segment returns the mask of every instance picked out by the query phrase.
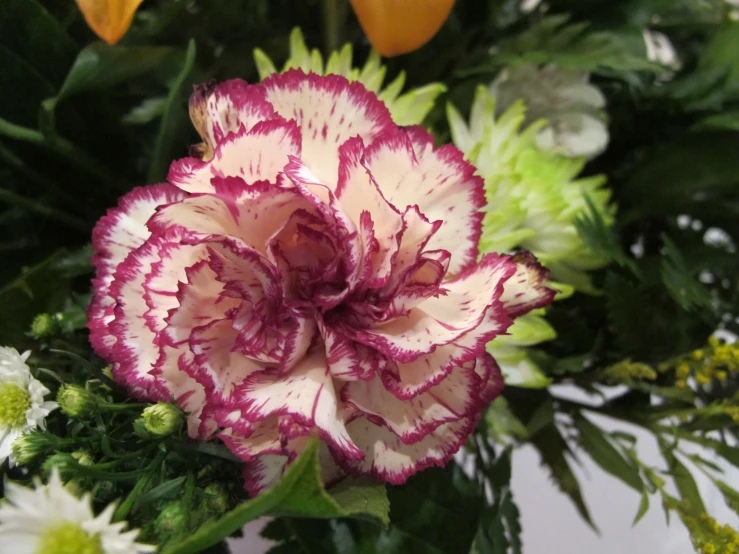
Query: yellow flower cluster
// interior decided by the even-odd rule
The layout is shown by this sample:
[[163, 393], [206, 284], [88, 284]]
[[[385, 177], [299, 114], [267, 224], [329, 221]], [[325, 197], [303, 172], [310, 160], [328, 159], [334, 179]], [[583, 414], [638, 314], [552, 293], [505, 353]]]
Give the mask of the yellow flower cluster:
[[728, 344], [715, 337], [711, 337], [705, 348], [695, 350], [689, 354], [671, 362], [667, 362], [659, 367], [660, 371], [667, 371], [674, 366], [676, 379], [675, 384], [678, 388], [687, 388], [689, 379], [692, 375], [700, 386], [708, 385], [714, 381], [722, 382], [726, 381], [730, 373], [739, 373], [739, 343]]
[[657, 376], [657, 372], [653, 368], [646, 364], [632, 361], [628, 359], [610, 366], [605, 369], [602, 376], [609, 381], [620, 383], [627, 383], [636, 380], [655, 380]]
[[707, 513], [702, 513], [698, 519], [688, 516], [683, 515], [683, 520], [690, 530], [692, 539], [697, 552], [701, 554], [739, 554], [739, 533], [729, 525], [721, 525]]

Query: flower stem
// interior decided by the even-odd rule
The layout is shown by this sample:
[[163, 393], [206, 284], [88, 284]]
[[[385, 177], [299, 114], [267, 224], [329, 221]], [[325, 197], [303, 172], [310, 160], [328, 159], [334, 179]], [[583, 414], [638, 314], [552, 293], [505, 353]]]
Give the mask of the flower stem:
[[91, 225], [83, 220], [44, 204], [17, 194], [6, 189], [0, 189], [0, 202], [4, 202], [11, 205], [15, 205], [26, 209], [29, 211], [66, 225], [76, 230], [87, 233], [90, 229]]
[[112, 412], [120, 412], [130, 410], [134, 410], [141, 409], [148, 406], [148, 404], [142, 403], [115, 403], [99, 402], [97, 407], [101, 410]]
[[149, 466], [147, 471], [143, 478], [137, 481], [136, 485], [114, 513], [112, 522], [117, 522], [125, 519], [133, 507], [137, 499], [163, 461], [167, 453], [166, 451], [162, 450], [157, 455]]
[[340, 0], [323, 0], [323, 23], [324, 45], [324, 54], [328, 57], [333, 51], [338, 49], [340, 40], [341, 8], [339, 5]]
[[36, 130], [14, 124], [0, 117], [0, 135], [43, 147], [65, 159], [83, 171], [109, 185], [116, 186], [118, 180], [111, 171], [106, 168], [86, 152], [67, 140], [59, 136], [49, 137]]

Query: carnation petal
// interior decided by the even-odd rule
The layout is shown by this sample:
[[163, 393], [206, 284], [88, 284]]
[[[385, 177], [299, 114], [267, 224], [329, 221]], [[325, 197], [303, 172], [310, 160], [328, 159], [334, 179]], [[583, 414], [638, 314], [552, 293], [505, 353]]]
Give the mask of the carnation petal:
[[435, 148], [432, 136], [419, 128], [411, 127], [406, 130], [384, 135], [367, 149], [366, 164], [388, 201], [400, 210], [415, 204], [429, 221], [442, 221], [439, 229], [428, 243], [428, 249], [445, 249], [453, 254], [449, 273], [454, 275], [476, 263], [483, 214], [479, 211], [485, 206], [483, 180], [475, 174], [475, 168], [465, 160], [463, 154], [451, 145]]
[[231, 133], [239, 130], [242, 126], [248, 131], [257, 123], [273, 116], [275, 111], [266, 99], [264, 90], [261, 86], [251, 85], [240, 79], [234, 79], [215, 85], [209, 83], [196, 87], [190, 99], [190, 115], [192, 122], [204, 141], [203, 148], [196, 148], [196, 152], [206, 161], [212, 158], [215, 147]]
[[302, 160], [317, 176], [333, 190], [336, 186], [339, 163], [338, 150], [340, 145], [352, 137], [358, 136], [368, 144], [385, 131], [395, 127], [387, 107], [359, 83], [349, 82], [346, 78], [336, 75], [322, 77], [312, 73], [306, 75], [302, 70], [294, 69], [281, 74], [274, 74], [263, 81], [267, 101], [271, 103], [277, 113], [287, 119], [295, 119], [302, 131]]
[[[392, 268], [392, 261], [398, 250], [400, 236], [404, 227], [403, 216], [383, 196], [372, 176], [363, 163], [364, 147], [361, 138], [355, 137], [344, 143], [339, 149], [339, 179], [335, 194], [344, 213], [359, 227], [363, 217], [372, 223], [372, 238], [377, 241], [377, 252], [371, 253], [372, 266], [371, 270], [375, 277], [376, 282], [385, 282]], [[369, 249], [365, 242], [365, 252]]]
[[205, 390], [202, 385], [180, 368], [192, 362], [192, 354], [186, 346], [173, 347], [166, 345], [160, 347], [160, 355], [151, 374], [157, 378], [157, 385], [167, 398], [172, 397], [182, 410], [188, 414], [187, 421], [188, 433], [190, 437], [203, 440], [209, 438], [217, 428], [203, 416], [203, 408], [206, 401]]
[[116, 338], [111, 357], [115, 361], [112, 371], [114, 378], [128, 389], [134, 397], [156, 400], [166, 400], [167, 398], [156, 385], [156, 378], [150, 374], [160, 354], [156, 342], [156, 333], [150, 329], [144, 316], [148, 309], [145, 299], [144, 281], [153, 264], [160, 260], [156, 242], [147, 242], [136, 250], [130, 253], [117, 269], [111, 287], [111, 295], [116, 299], [115, 318], [109, 325], [110, 331]]
[[515, 272], [515, 266], [502, 257], [490, 253], [478, 265], [464, 272], [455, 279], [444, 282], [440, 295], [425, 300], [402, 317], [377, 325], [369, 330], [353, 330], [354, 339], [376, 348], [392, 359], [402, 362], [407, 362], [434, 351], [438, 346], [450, 343], [479, 326], [484, 319], [488, 309], [503, 293], [503, 283]]
[[168, 184], [161, 184], [136, 188], [121, 198], [117, 207], [109, 210], [107, 214], [99, 220], [93, 231], [92, 240], [95, 253], [92, 260], [96, 270], [96, 277], [94, 281], [94, 292], [88, 312], [88, 326], [90, 330], [90, 340], [96, 353], [109, 360], [116, 338], [109, 332], [108, 325], [113, 319], [114, 300], [109, 293], [115, 270], [131, 251], [141, 246], [150, 235], [146, 223], [159, 205], [169, 203], [184, 198], [185, 194]]
[[263, 181], [276, 184], [278, 175], [288, 162], [288, 156], [300, 156], [301, 140], [300, 132], [295, 121], [274, 117], [274, 118], [256, 123], [248, 130], [244, 127], [226, 137], [216, 146], [213, 158], [207, 164], [195, 158], [186, 158], [173, 163], [168, 174], [168, 182], [190, 193], [214, 193], [215, 189], [213, 182], [214, 178], [237, 177], [249, 185]]
[[[401, 399], [410, 399], [434, 386], [447, 376], [453, 369], [475, 359], [488, 342], [508, 329], [512, 322], [501, 302], [495, 302], [486, 312], [483, 320], [477, 327], [451, 343], [439, 346], [432, 352], [407, 363], [400, 362], [382, 372], [382, 379], [385, 386], [391, 393]], [[480, 376], [486, 378], [485, 374]]]
[[193, 331], [189, 340], [189, 347], [194, 355], [193, 362], [186, 367], [186, 371], [195, 379], [205, 387], [206, 393], [210, 402], [221, 404], [231, 401], [237, 388], [245, 382], [251, 375], [264, 369], [265, 365], [233, 349], [238, 333], [233, 329], [231, 319], [221, 319], [198, 328]]
[[410, 399], [401, 400], [385, 388], [379, 376], [369, 381], [356, 381], [348, 383], [342, 390], [342, 399], [350, 403], [365, 414], [372, 416], [377, 421], [381, 421], [406, 444], [417, 442], [441, 425], [467, 417], [480, 410], [478, 394], [481, 382], [474, 370], [473, 363], [465, 367], [457, 367], [438, 384]]
[[426, 468], [435, 466], [442, 467], [446, 465], [466, 441], [475, 424], [475, 418], [466, 418], [441, 425], [420, 440], [411, 444], [406, 444], [396, 435], [384, 426], [374, 424], [367, 418], [361, 417], [348, 424], [347, 428], [358, 446], [367, 454], [362, 461], [337, 460], [344, 469], [351, 473], [370, 476], [397, 485], [403, 484], [410, 476]]
[[525, 314], [533, 309], [548, 305], [553, 301], [556, 291], [545, 286], [545, 282], [549, 279], [550, 272], [538, 263], [537, 259], [530, 252], [522, 251], [511, 257], [510, 261], [516, 265], [516, 273], [505, 282], [501, 299], [511, 317], [515, 318]]
[[173, 346], [180, 345], [186, 342], [193, 329], [222, 318], [223, 314], [229, 312], [238, 306], [238, 300], [227, 295], [223, 284], [217, 279], [217, 275], [210, 267], [207, 260], [202, 260], [185, 269], [185, 278], [176, 282], [177, 287], [176, 298], [177, 305], [171, 309], [162, 321], [164, 328], [161, 336], [163, 341]]
[[288, 375], [279, 375], [277, 371], [269, 370], [253, 374], [239, 390], [236, 402], [248, 420], [257, 421], [275, 414], [290, 415], [303, 425], [315, 426], [323, 439], [349, 459], [360, 459], [363, 455], [352, 441], [339, 414], [337, 395], [325, 354], [318, 349], [301, 360]]

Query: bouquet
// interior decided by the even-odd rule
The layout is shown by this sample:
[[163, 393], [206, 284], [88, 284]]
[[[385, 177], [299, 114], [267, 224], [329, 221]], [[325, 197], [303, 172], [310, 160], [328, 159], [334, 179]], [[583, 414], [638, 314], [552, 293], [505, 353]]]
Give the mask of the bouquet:
[[[731, 554], [739, 550], [736, 522], [716, 520], [699, 492], [694, 475], [704, 474], [736, 513], [739, 493], [725, 467], [738, 466], [737, 217], [739, 74], [739, 10], [729, 0], [606, 1], [432, 0], [270, 1], [6, 0], [0, 10], [0, 195], [3, 257], [0, 279], [0, 551], [15, 554], [109, 554], [225, 552], [246, 523], [266, 517], [262, 534], [279, 552], [479, 554], [527, 553], [511, 479], [516, 448], [533, 445], [546, 472], [596, 531], [573, 466], [585, 457], [638, 494], [635, 526], [655, 501], [686, 528], [696, 553]], [[655, 464], [632, 434], [603, 427], [604, 415], [655, 437], [661, 459]], [[580, 392], [578, 401], [563, 392], [562, 384]]]

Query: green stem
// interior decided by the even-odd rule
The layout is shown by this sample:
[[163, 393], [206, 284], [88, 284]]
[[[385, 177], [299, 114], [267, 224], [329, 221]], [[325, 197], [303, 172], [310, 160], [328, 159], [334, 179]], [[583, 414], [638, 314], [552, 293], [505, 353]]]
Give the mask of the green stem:
[[190, 526], [191, 525], [191, 521], [192, 501], [194, 493], [195, 487], [195, 475], [193, 471], [189, 469], [188, 473], [183, 496], [183, 502], [187, 509], [187, 525]]
[[14, 124], [0, 117], [0, 135], [39, 146], [43, 147], [65, 159], [80, 169], [109, 185], [116, 186], [118, 180], [111, 171], [101, 165], [98, 161], [69, 141], [59, 136], [49, 137], [36, 130]]
[[133, 507], [137, 499], [148, 484], [151, 478], [163, 461], [167, 453], [166, 451], [162, 450], [157, 455], [147, 469], [147, 471], [143, 478], [139, 480], [126, 498], [116, 511], [113, 517], [113, 522], [117, 522], [125, 519]]
[[100, 410], [111, 412], [120, 412], [130, 410], [136, 410], [144, 408], [150, 404], [140, 403], [116, 403], [118, 404], [104, 402], [100, 402], [97, 406]]
[[83, 220], [46, 205], [17, 194], [6, 189], [0, 189], [0, 202], [4, 202], [11, 205], [19, 206], [39, 215], [66, 225], [76, 230], [88, 233], [91, 226]]
[[323, 0], [323, 23], [324, 45], [324, 53], [327, 57], [334, 51], [338, 49], [340, 40], [339, 38], [341, 17], [340, 12], [339, 0]]
[[30, 180], [42, 186], [49, 191], [53, 191], [57, 188], [56, 184], [49, 180], [45, 177], [23, 162], [23, 160], [10, 150], [0, 143], [0, 159], [4, 160], [8, 165], [23, 174]]

